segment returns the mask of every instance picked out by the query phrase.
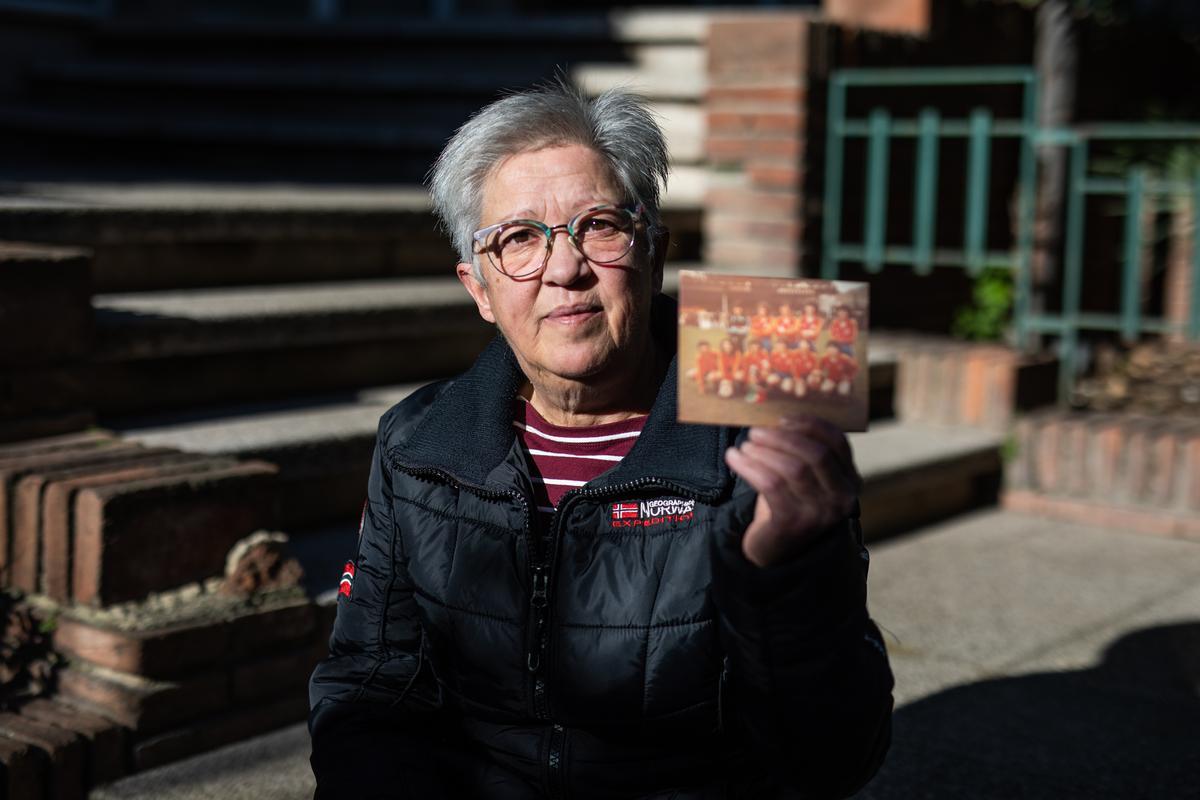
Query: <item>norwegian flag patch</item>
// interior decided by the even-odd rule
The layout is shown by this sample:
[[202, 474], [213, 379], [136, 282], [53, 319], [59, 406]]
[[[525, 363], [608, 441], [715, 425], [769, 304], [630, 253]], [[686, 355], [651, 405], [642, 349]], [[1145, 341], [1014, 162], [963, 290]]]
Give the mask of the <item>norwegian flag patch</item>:
[[351, 561], [347, 561], [344, 566], [338, 590], [338, 595], [349, 598], [351, 595], [353, 581], [355, 573], [355, 564]]
[[665, 524], [689, 524], [693, 521], [695, 510], [695, 501], [690, 499], [672, 498], [663, 498], [634, 502], [619, 502], [611, 504], [611, 528], [627, 528], [650, 527]]

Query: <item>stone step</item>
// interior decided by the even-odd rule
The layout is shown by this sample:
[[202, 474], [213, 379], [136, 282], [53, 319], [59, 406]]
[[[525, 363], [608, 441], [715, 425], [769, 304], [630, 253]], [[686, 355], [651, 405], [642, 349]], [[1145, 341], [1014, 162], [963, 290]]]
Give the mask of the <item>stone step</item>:
[[102, 417], [250, 401], [280, 400], [298, 395], [344, 391], [366, 386], [455, 374], [469, 364], [494, 333], [491, 326], [481, 320], [471, 299], [454, 277], [397, 279], [293, 286], [101, 295], [95, 297], [97, 340], [95, 351], [92, 402]]
[[861, 498], [863, 531], [868, 540], [876, 540], [915, 529], [978, 507], [994, 505], [997, 501], [1002, 479], [1002, 452], [1006, 434], [979, 428], [939, 426], [903, 421], [884, 421], [873, 425], [869, 432], [849, 434], [864, 485]]
[[[0, 238], [85, 246], [92, 250], [92, 285], [98, 293], [382, 278], [406, 275], [449, 274], [457, 258], [434, 222], [425, 190], [417, 185], [346, 186], [325, 185], [38, 183], [0, 184]], [[677, 167], [664, 202], [664, 222], [671, 228], [674, 243], [668, 258], [684, 261], [699, 258], [700, 208], [707, 181], [701, 167]]]

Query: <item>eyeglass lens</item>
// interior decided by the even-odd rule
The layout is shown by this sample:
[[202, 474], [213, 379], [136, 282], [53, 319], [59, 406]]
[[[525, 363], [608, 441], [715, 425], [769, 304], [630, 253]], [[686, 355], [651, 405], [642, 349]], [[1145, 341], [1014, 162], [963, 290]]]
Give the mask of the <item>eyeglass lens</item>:
[[[634, 216], [624, 209], [600, 209], [583, 214], [575, 220], [574, 242], [585, 258], [594, 263], [607, 264], [617, 261], [629, 251], [633, 243], [635, 227]], [[552, 241], [543, 228], [531, 224], [514, 222], [498, 229], [485, 243], [486, 252], [493, 263], [501, 272], [513, 277], [520, 277], [539, 270], [548, 258]]]

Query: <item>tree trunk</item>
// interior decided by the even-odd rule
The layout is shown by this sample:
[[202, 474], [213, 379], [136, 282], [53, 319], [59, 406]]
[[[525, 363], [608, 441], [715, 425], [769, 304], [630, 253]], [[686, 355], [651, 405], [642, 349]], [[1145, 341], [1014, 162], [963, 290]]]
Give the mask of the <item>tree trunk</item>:
[[[1069, 0], [1043, 0], [1037, 9], [1034, 59], [1040, 86], [1038, 121], [1039, 127], [1062, 127], [1073, 121], [1077, 83], [1078, 43]], [[1037, 194], [1032, 261], [1033, 311], [1046, 307], [1046, 292], [1057, 282], [1062, 248], [1064, 203], [1066, 198], [1066, 174], [1069, 151], [1059, 145], [1039, 149], [1040, 176]]]

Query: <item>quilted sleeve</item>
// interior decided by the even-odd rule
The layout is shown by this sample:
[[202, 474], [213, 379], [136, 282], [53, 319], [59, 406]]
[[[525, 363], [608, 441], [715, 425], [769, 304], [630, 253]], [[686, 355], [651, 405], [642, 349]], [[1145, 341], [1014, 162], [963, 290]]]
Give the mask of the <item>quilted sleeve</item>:
[[821, 534], [808, 549], [788, 563], [761, 569], [743, 558], [740, 539], [753, 507], [754, 492], [746, 492], [740, 499], [735, 495], [729, 526], [715, 539], [713, 597], [718, 611], [720, 636], [728, 659], [725, 718], [743, 738], [752, 757], [781, 784], [809, 798], [845, 797], [864, 785], [877, 771], [890, 744], [893, 680], [884, 644], [866, 609], [867, 554], [856, 518]]
[[387, 416], [377, 439], [351, 587], [340, 595], [329, 655], [316, 667], [309, 684], [310, 705], [309, 728], [312, 739], [311, 765], [318, 784], [316, 798], [437, 798], [449, 795], [437, 774], [441, 704], [438, 688], [424, 654], [423, 636], [405, 563], [397, 557], [389, 472], [381, 460]]

